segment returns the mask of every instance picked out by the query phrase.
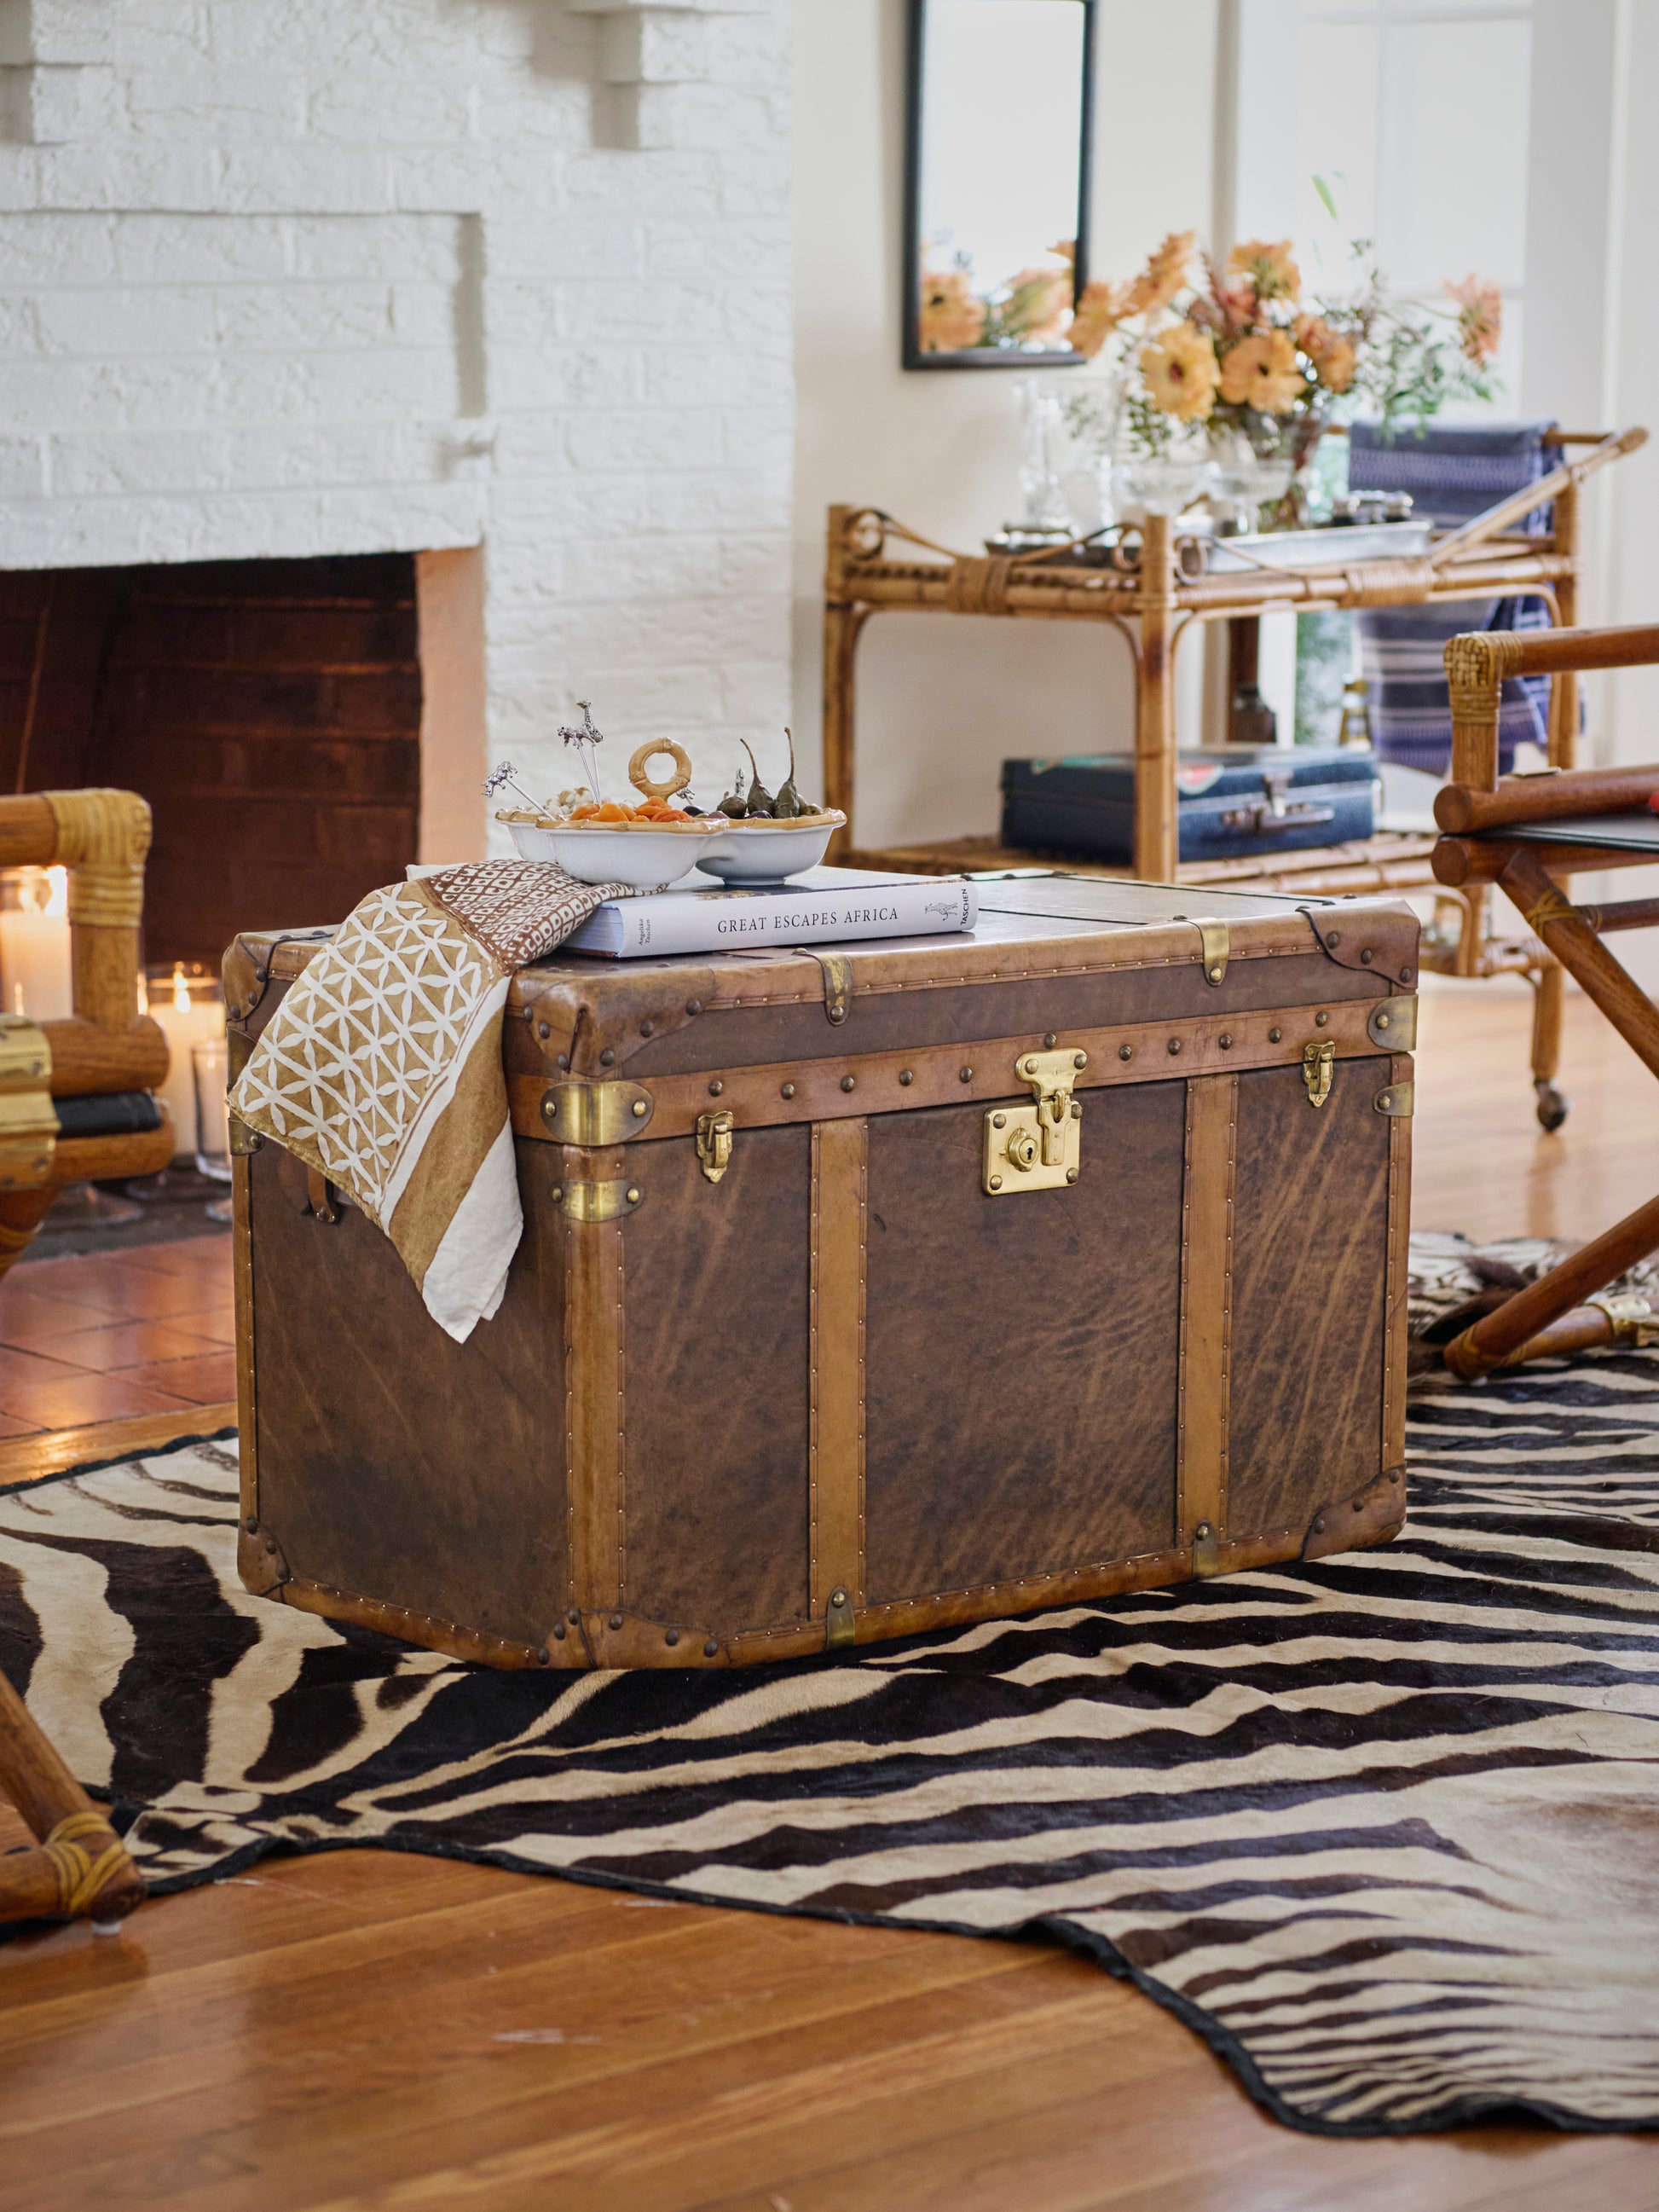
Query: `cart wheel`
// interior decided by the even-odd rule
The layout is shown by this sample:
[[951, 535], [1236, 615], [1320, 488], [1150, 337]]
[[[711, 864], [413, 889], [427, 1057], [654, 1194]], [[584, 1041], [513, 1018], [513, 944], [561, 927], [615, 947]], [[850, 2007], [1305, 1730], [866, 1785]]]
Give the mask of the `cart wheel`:
[[1540, 1125], [1546, 1132], [1554, 1132], [1563, 1126], [1571, 1109], [1571, 1100], [1552, 1082], [1540, 1081], [1534, 1085], [1537, 1095], [1536, 1115]]

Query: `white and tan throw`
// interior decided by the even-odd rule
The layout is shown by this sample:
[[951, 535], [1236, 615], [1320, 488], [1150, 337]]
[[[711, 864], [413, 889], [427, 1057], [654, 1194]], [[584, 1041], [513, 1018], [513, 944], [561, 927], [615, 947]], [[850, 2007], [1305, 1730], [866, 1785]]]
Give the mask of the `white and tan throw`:
[[465, 864], [368, 895], [289, 991], [230, 1095], [235, 1114], [332, 1182], [390, 1237], [435, 1320], [459, 1342], [497, 1310], [522, 1227], [502, 1062], [501, 1018], [513, 974], [562, 943], [595, 908], [624, 887], [582, 884], [559, 867], [517, 860]]

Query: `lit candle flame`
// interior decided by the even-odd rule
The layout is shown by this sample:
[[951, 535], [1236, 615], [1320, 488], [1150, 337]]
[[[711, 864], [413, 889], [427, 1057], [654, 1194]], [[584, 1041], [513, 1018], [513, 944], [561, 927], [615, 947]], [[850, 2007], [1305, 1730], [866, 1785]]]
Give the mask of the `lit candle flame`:
[[49, 892], [44, 911], [52, 915], [65, 915], [68, 909], [68, 872], [65, 866], [60, 865], [49, 867], [46, 872]]
[[188, 981], [182, 962], [175, 963], [173, 976], [173, 1003], [176, 1011], [189, 1012], [191, 1004]]

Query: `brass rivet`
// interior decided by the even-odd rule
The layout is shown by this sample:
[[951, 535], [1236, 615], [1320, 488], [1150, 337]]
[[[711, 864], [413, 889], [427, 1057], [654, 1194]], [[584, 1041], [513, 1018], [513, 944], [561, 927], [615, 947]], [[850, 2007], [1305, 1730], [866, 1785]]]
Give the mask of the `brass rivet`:
[[844, 1588], [837, 1586], [830, 1594], [830, 1604], [837, 1607], [844, 1607], [847, 1602], [847, 1593]]
[[1212, 1533], [1211, 1524], [1206, 1521], [1201, 1521], [1195, 1525], [1194, 1533], [1195, 1539], [1207, 1539]]
[[1385, 1012], [1376, 1016], [1376, 1027], [1385, 1030], [1390, 1026], [1390, 1018]]
[[1179, 1054], [1182, 1048], [1182, 1042], [1178, 1039], [1171, 1038], [1168, 1043], [1168, 1051], [1172, 1055]]
[[1000, 1128], [1006, 1126], [1006, 1115], [1000, 1112], [994, 1115], [993, 1118], [994, 1126]]
[[686, 1002], [685, 1010], [688, 1015], [695, 1017], [702, 1012], [702, 1003], [700, 1000], [693, 999]]
[[841, 1080], [841, 1088], [843, 1092], [850, 1092], [855, 1088], [855, 1078], [850, 1074], [843, 1077]]
[[993, 1190], [1000, 1189], [1002, 1186], [1002, 1177], [999, 1176], [994, 1176], [989, 1178], [989, 1188]]
[[703, 1650], [703, 1656], [710, 1658], [718, 1656], [719, 1646], [716, 1641], [710, 1639], [704, 1644]]
[[630, 1187], [626, 1193], [627, 1200], [631, 1206], [640, 1203], [641, 1193], [637, 1187]]
[[902, 1086], [908, 1086], [914, 1082], [914, 1072], [908, 1068], [899, 1072], [898, 1081]]
[[1359, 956], [1361, 963], [1368, 965], [1373, 962], [1374, 953], [1370, 947], [1362, 949]]
[[562, 1070], [568, 1070], [569, 1064], [569, 1055], [566, 1053], [561, 1053], [556, 1058], [556, 1065]]
[[580, 1620], [580, 1613], [578, 1608], [573, 1607], [568, 1610], [568, 1618], [571, 1625], [579, 1625]]
[[563, 1193], [562, 1185], [556, 1184], [552, 1189], [551, 1195], [552, 1200], [556, 1205], [562, 1203]]
[[1212, 983], [1219, 984], [1222, 981], [1225, 971], [1218, 964], [1211, 968], [1208, 972], [1209, 979]]
[[1054, 1049], [1057, 1042], [1057, 1032], [1049, 1032], [1045, 1035], [1044, 1041], [1044, 1047], [1048, 1049]]
[[1338, 947], [1340, 942], [1340, 937], [1339, 933], [1333, 931], [1329, 934], [1327, 939], [1328, 945], [1333, 950]]
[[542, 1022], [538, 1026], [538, 1033], [539, 1037], [544, 1040], [550, 1036], [550, 1025], [545, 1022]]
[[248, 1534], [257, 1534], [258, 1530], [258, 1522], [256, 1516], [249, 1516], [244, 1524]]
[[552, 1633], [556, 1640], [563, 1641], [566, 1634], [565, 1624], [562, 1621], [555, 1624]]
[[786, 1099], [793, 1099], [797, 1094], [797, 1085], [792, 1082], [781, 1086], [781, 1096]]
[[647, 1110], [647, 1103], [642, 1100], [635, 1100], [632, 1105], [631, 1111], [635, 1118], [644, 1118]]
[[974, 1076], [974, 1070], [971, 1066], [963, 1066], [959, 1070], [959, 1080], [964, 1083], [972, 1082]]
[[1127, 1044], [1120, 1048], [1119, 1055], [1121, 1061], [1128, 1062], [1133, 1058], [1133, 1048]]
[[673, 1647], [678, 1644], [679, 1638], [679, 1631], [672, 1628], [665, 1632], [665, 1642], [670, 1647]]
[[1328, 1024], [1328, 1015], [1325, 1011], [1317, 1012], [1315, 1018], [1316, 1026], [1324, 1026]]
[[623, 1618], [620, 1613], [614, 1613], [610, 1617], [609, 1623], [610, 1628], [613, 1631], [620, 1631], [623, 1625]]
[[550, 1656], [547, 1648], [544, 1646], [538, 1648], [536, 1655], [538, 1665], [545, 1666], [549, 1664]]
[[605, 1048], [599, 1055], [600, 1064], [609, 1066], [614, 1063], [616, 1055], [613, 1048]]
[[1066, 1177], [1067, 1184], [1074, 1184], [1078, 1180], [1078, 1170], [1074, 1168], [1067, 1170]]
[[708, 1084], [708, 1095], [712, 1097], [718, 1097], [722, 1094], [724, 1087], [723, 1082], [717, 1079]]
[[1413, 971], [1410, 965], [1401, 969], [1399, 980], [1403, 983], [1407, 983], [1411, 981]]
[[1268, 1033], [1269, 1042], [1276, 1043], [1282, 1039], [1282, 1030], [1276, 1027], [1270, 1030]]
[[654, 1025], [650, 1020], [644, 1020], [640, 1024], [640, 1033], [641, 1037], [648, 1038], [653, 1035]]
[[1222, 1033], [1218, 1041], [1219, 1047], [1223, 1049], [1226, 1049], [1231, 1047], [1233, 1041], [1231, 1033]]
[[1071, 1109], [1072, 1119], [1081, 1120], [1083, 1110], [1081, 1103], [1073, 1099]]
[[1319, 1516], [1314, 1522], [1314, 1528], [1316, 1533], [1323, 1533], [1326, 1524], [1323, 1516]]
[[1074, 1065], [1077, 1069], [1080, 1070], [1087, 1066], [1087, 1054], [1083, 1052], [1079, 1052], [1074, 1056]]
[[1391, 1483], [1398, 1484], [1401, 1479], [1398, 1469], [1390, 1471], [1389, 1479]]
[[274, 1553], [276, 1549], [276, 1543], [273, 1535], [267, 1531], [263, 1539], [264, 1544], [267, 1551]]

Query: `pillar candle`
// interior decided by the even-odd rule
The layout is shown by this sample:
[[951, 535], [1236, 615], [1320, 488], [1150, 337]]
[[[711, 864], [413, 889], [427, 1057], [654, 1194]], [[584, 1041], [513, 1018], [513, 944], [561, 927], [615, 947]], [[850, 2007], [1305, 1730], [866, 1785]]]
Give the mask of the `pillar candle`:
[[192, 1048], [198, 1040], [222, 1039], [225, 1011], [219, 992], [207, 977], [191, 978], [178, 963], [170, 979], [150, 984], [148, 1010], [166, 1036], [170, 1058], [167, 1076], [157, 1092], [169, 1110], [174, 1133], [175, 1157], [193, 1157], [198, 1143]]
[[35, 1022], [70, 1018], [73, 1011], [70, 927], [67, 912], [67, 871], [57, 866], [45, 870], [20, 870], [21, 902], [15, 908], [0, 908], [0, 989], [5, 1012], [26, 1014]]

